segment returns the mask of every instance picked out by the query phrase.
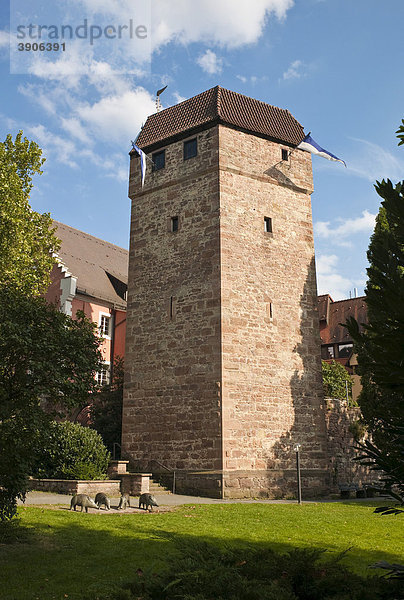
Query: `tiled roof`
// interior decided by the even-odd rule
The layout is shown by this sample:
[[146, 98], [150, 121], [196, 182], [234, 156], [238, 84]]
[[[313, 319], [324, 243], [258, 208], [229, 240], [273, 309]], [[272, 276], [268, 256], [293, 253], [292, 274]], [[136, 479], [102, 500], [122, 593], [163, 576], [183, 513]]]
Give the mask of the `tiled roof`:
[[[367, 315], [367, 307], [365, 297], [352, 298], [334, 302], [329, 295], [318, 296], [320, 325], [322, 325], [320, 333], [322, 344], [329, 344], [351, 342], [351, 337], [347, 330], [343, 325], [349, 317], [354, 317], [360, 325], [368, 322]], [[324, 311], [325, 304], [324, 300], [328, 300], [328, 310]], [[360, 327], [361, 331], [364, 328]]]
[[189, 130], [217, 122], [227, 124], [273, 139], [293, 145], [299, 144], [304, 137], [303, 128], [288, 110], [278, 108], [260, 101], [217, 86], [200, 94], [162, 111], [149, 116], [137, 140], [138, 147], [146, 148], [170, 139]]
[[[61, 241], [61, 247], [57, 254], [59, 259], [68, 269], [73, 276], [77, 278], [77, 289], [83, 291], [87, 294], [96, 298], [110, 302], [120, 307], [125, 307], [127, 302], [116, 291], [120, 291], [119, 286], [114, 286], [112, 282], [114, 278], [127, 285], [128, 275], [128, 250], [117, 246], [66, 225], [58, 222], [53, 221], [57, 228], [55, 234]], [[112, 274], [112, 278], [107, 275]]]

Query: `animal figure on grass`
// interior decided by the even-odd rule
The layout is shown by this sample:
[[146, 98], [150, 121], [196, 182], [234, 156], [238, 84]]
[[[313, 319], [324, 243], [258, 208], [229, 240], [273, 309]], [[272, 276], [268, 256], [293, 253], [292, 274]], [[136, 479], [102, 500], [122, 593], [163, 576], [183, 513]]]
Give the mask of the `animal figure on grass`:
[[154, 506], [158, 507], [160, 505], [158, 505], [154, 496], [148, 493], [142, 493], [139, 499], [139, 510], [142, 506], [144, 506], [146, 511], [150, 505], [150, 512], [152, 512]]
[[100, 506], [103, 505], [105, 506], [106, 510], [110, 510], [110, 500], [106, 495], [105, 493], [100, 492], [96, 494], [95, 501], [95, 502], [100, 510]]
[[94, 508], [98, 508], [97, 504], [86, 494], [77, 494], [72, 497], [70, 506], [70, 510], [74, 509], [75, 512], [76, 510], [76, 506], [81, 506], [81, 512], [83, 512], [84, 507], [87, 514], [89, 507]]
[[121, 496], [118, 507], [118, 511], [119, 509], [123, 509], [123, 510], [130, 506], [130, 497], [128, 493], [123, 493]]

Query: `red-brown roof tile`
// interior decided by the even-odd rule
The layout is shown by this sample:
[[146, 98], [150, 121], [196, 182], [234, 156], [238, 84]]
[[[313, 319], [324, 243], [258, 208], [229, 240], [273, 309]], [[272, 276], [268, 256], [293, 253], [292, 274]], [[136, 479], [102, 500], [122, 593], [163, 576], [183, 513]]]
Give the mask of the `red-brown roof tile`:
[[149, 116], [137, 140], [137, 145], [143, 149], [168, 140], [182, 133], [208, 124], [221, 123], [236, 127], [279, 141], [295, 146], [300, 143], [304, 136], [303, 128], [289, 111], [217, 86], [196, 96], [162, 111]]
[[124, 284], [127, 284], [128, 270], [128, 250], [117, 246], [59, 222], [53, 221], [56, 228], [55, 234], [61, 241], [61, 247], [57, 254], [59, 259], [77, 279], [77, 288], [91, 296], [112, 303], [118, 307], [122, 308], [126, 307], [126, 301], [120, 297], [111, 282], [110, 274]]

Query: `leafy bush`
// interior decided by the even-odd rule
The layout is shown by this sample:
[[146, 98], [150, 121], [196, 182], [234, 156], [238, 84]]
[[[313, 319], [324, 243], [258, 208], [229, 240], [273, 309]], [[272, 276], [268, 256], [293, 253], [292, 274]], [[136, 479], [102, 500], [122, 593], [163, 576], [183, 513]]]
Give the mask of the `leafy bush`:
[[350, 424], [348, 429], [353, 436], [356, 441], [363, 439], [367, 431], [367, 429], [366, 425], [363, 420], [364, 419], [359, 419], [354, 421]]
[[96, 431], [71, 422], [53, 422], [44, 436], [42, 443], [43, 448], [39, 452], [38, 463], [32, 475], [41, 478], [74, 479], [104, 479], [110, 458], [110, 454], [104, 445], [101, 437]]
[[329, 363], [322, 361], [322, 372], [324, 391], [325, 395], [330, 398], [341, 399], [346, 399], [346, 384], [348, 384], [348, 399], [352, 399], [352, 381], [350, 376], [342, 364], [333, 361]]
[[168, 571], [162, 574], [146, 573], [138, 568], [135, 580], [125, 585], [104, 589], [98, 593], [94, 590], [87, 600], [186, 600], [302, 600], [389, 600], [400, 597], [401, 582], [394, 580], [388, 580], [377, 577], [364, 578], [349, 571], [340, 564], [343, 554], [331, 560], [323, 560], [324, 551], [309, 549], [296, 549], [287, 554], [279, 554], [269, 549], [251, 549], [224, 551], [209, 544], [189, 543], [181, 544], [181, 557], [172, 563]]
[[122, 409], [123, 401], [124, 367], [124, 361], [121, 357], [117, 357], [114, 361], [113, 370], [113, 379], [111, 383], [103, 387], [101, 391], [93, 395], [93, 401], [91, 409], [91, 427], [99, 433], [109, 451], [113, 452], [115, 443], [121, 444]]

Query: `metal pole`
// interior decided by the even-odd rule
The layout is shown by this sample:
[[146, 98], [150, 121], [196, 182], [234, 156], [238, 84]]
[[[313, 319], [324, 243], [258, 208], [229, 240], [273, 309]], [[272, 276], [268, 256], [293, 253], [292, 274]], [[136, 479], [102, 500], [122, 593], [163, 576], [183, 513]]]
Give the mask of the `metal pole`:
[[298, 502], [300, 505], [302, 501], [301, 490], [301, 482], [300, 461], [300, 444], [296, 444], [294, 450], [295, 448], [296, 456], [296, 460], [297, 482], [297, 492]]
[[176, 474], [174, 470], [173, 472], [173, 494], [175, 494], [176, 480]]

